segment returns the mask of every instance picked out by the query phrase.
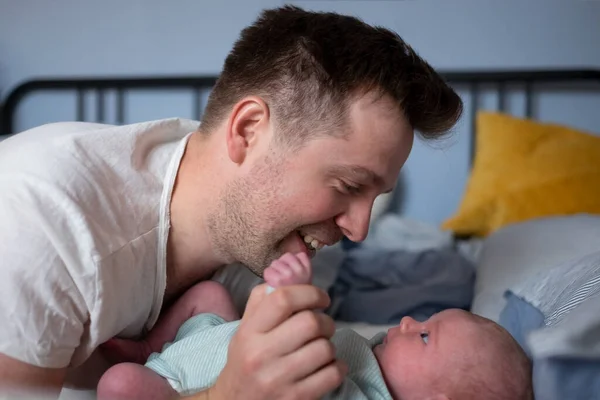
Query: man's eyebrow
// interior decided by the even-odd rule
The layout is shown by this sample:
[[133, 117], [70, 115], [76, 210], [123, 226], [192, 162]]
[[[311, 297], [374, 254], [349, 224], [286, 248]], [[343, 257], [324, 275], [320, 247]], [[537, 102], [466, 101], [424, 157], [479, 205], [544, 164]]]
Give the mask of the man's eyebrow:
[[[367, 168], [361, 166], [355, 165], [343, 165], [341, 166], [336, 166], [332, 168], [332, 173], [339, 175], [351, 176], [366, 182], [371, 183], [378, 187], [384, 187], [385, 183], [384, 179], [379, 175], [373, 171]], [[389, 193], [394, 189], [388, 189], [383, 193]]]

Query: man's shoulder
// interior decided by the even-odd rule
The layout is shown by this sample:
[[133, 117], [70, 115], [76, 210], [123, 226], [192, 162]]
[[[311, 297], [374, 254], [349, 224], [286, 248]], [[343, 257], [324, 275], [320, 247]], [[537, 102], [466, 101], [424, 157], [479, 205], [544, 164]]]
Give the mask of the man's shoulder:
[[175, 118], [135, 123], [121, 126], [105, 124], [82, 122], [59, 122], [42, 125], [14, 135], [0, 142], [0, 172], [8, 170], [17, 170], [30, 165], [39, 165], [41, 161], [47, 162], [54, 160], [54, 167], [60, 167], [60, 163], [70, 162], [83, 164], [98, 161], [98, 158], [109, 161], [116, 161], [120, 157], [126, 160], [131, 158], [132, 153], [141, 152], [146, 154], [162, 144], [180, 140], [189, 133], [197, 129], [199, 123], [190, 120]]
[[81, 134], [84, 134], [117, 128], [115, 125], [87, 122], [69, 121], [57, 122], [48, 123], [33, 127], [12, 135], [8, 138], [0, 142], [0, 152], [7, 154], [15, 151], [20, 148], [34, 148], [36, 144], [43, 144], [47, 146], [58, 143], [62, 139], [74, 137]]
[[32, 129], [16, 135], [0, 143], [0, 203], [6, 210], [13, 209], [24, 215], [43, 221], [49, 229], [63, 230], [63, 236], [71, 234], [80, 246], [86, 237], [91, 241], [103, 243], [101, 250], [94, 247], [99, 243], [89, 243], [87, 250], [99, 251], [98, 257], [105, 256], [155, 227], [158, 222], [158, 203], [163, 190], [163, 182], [170, 160], [181, 140], [195, 124], [187, 120], [169, 119], [122, 126], [82, 123], [55, 123]]
[[[26, 177], [47, 184], [67, 193], [76, 201], [82, 196], [87, 200], [98, 197], [98, 191], [105, 192], [116, 191], [148, 182], [148, 174], [154, 175], [156, 185], [160, 186], [170, 158], [175, 148], [187, 134], [197, 128], [197, 123], [188, 120], [176, 119], [167, 119], [120, 126], [92, 123], [70, 122], [48, 124], [25, 131], [0, 142], [0, 180], [5, 179], [15, 182]], [[139, 174], [147, 174], [138, 182], [131, 181]], [[139, 192], [140, 187], [133, 187]]]
[[155, 120], [143, 121], [120, 125], [102, 123], [78, 121], [65, 121], [48, 123], [29, 128], [11, 136], [5, 141], [24, 141], [39, 140], [78, 135], [93, 132], [104, 135], [114, 131], [124, 134], [130, 133], [134, 135], [144, 131], [162, 129], [176, 130], [181, 127], [184, 131], [195, 130], [200, 126], [198, 121], [182, 118], [167, 118]]
[[86, 148], [77, 146], [78, 139], [85, 136], [90, 138], [99, 138], [101, 133], [115, 128], [108, 125], [74, 122], [45, 124], [14, 135], [0, 143], [0, 176], [13, 176], [25, 175], [39, 178], [49, 181], [65, 182], [64, 172], [71, 173], [84, 169], [86, 162], [84, 152], [92, 153], [97, 151], [104, 143], [100, 140], [96, 139], [98, 142], [96, 146]]

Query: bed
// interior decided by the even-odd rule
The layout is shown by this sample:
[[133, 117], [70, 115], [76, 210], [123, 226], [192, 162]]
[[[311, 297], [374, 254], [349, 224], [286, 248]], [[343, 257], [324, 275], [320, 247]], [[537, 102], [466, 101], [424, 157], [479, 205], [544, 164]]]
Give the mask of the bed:
[[[421, 316], [452, 306], [459, 306], [500, 323], [524, 346], [537, 367], [534, 375], [537, 399], [577, 399], [600, 398], [600, 278], [600, 123], [586, 130], [574, 124], [559, 123], [540, 112], [540, 95], [559, 92], [568, 100], [560, 107], [572, 110], [576, 120], [586, 108], [597, 118], [600, 110], [600, 70], [530, 70], [526, 71], [463, 71], [443, 72], [444, 77], [465, 97], [465, 124], [469, 135], [467, 180], [461, 200], [455, 211], [438, 226], [405, 218], [393, 210], [394, 194], [378, 200], [373, 213], [372, 232], [366, 242], [357, 246], [344, 242], [320, 252], [315, 259], [316, 270], [315, 283], [330, 292], [335, 303], [329, 311], [336, 319], [339, 327], [349, 327], [368, 337], [395, 324], [402, 315], [419, 310]], [[0, 139], [23, 129], [24, 112], [22, 106], [30, 96], [48, 93], [69, 94], [70, 119], [121, 124], [127, 123], [129, 93], [184, 93], [189, 103], [177, 103], [177, 108], [198, 120], [216, 76], [198, 77], [146, 77], [47, 79], [32, 80], [17, 87], [6, 98], [0, 114]], [[380, 299], [384, 288], [389, 296], [399, 296], [398, 304], [421, 297], [413, 309], [392, 312], [379, 319], [358, 312], [359, 304]], [[381, 280], [367, 284], [355, 280], [362, 267], [372, 268], [374, 258], [383, 255], [386, 261], [403, 270], [393, 277], [381, 273]], [[413, 286], [408, 288], [405, 262], [420, 273], [425, 259], [438, 266], [429, 273], [445, 277], [432, 284], [431, 276], [411, 275]], [[434, 301], [423, 294], [452, 291], [462, 297], [448, 297]], [[441, 264], [454, 266], [456, 273], [443, 275]], [[242, 278], [226, 282], [231, 287], [245, 284]], [[44, 123], [43, 116], [34, 118], [37, 124]], [[343, 275], [352, 269], [352, 280]], [[392, 279], [396, 286], [390, 291]]]

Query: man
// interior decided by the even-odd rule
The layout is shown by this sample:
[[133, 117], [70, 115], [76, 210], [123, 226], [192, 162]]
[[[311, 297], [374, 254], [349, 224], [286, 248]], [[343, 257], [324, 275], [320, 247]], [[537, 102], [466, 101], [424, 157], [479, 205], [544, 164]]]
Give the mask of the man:
[[[265, 266], [284, 252], [306, 252], [310, 254], [345, 237], [358, 242], [366, 237], [373, 202], [379, 194], [392, 190], [411, 149], [414, 129], [426, 138], [436, 138], [454, 125], [463, 110], [459, 96], [406, 44], [389, 30], [371, 27], [353, 18], [286, 7], [265, 11], [255, 23], [245, 29], [226, 60], [220, 79], [212, 92], [199, 127], [191, 121], [165, 120], [119, 127], [77, 123], [47, 125], [16, 135], [0, 144], [0, 319], [0, 388], [5, 393], [17, 391], [55, 396], [65, 382], [67, 372], [83, 365], [111, 336], [137, 337], [152, 327], [161, 310], [195, 282], [209, 278], [222, 266], [239, 261], [260, 277]], [[327, 307], [327, 294], [311, 286], [290, 286], [267, 297], [253, 292], [229, 355], [229, 362], [211, 392], [198, 394], [196, 399], [209, 394], [211, 399], [317, 398], [338, 386], [344, 374], [344, 366], [312, 345], [333, 335], [333, 321], [311, 310]]]

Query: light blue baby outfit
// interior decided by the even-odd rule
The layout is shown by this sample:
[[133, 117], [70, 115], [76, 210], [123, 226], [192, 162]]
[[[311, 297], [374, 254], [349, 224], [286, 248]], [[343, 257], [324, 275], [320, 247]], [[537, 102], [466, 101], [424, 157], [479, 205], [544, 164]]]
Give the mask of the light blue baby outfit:
[[[239, 321], [227, 322], [213, 314], [200, 314], [189, 319], [180, 327], [174, 342], [165, 344], [161, 353], [153, 353], [145, 365], [165, 378], [178, 393], [185, 395], [196, 393], [213, 385], [226, 363], [228, 346], [238, 327]], [[348, 364], [349, 372], [342, 385], [335, 391], [327, 395], [325, 399], [330, 400], [337, 399], [368, 400], [392, 399], [383, 379], [379, 366], [372, 349], [383, 340], [384, 334], [378, 334], [369, 341], [350, 329], [337, 330], [332, 340], [336, 348], [336, 357]]]

